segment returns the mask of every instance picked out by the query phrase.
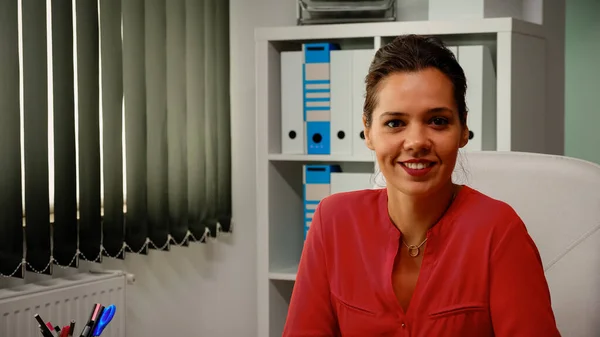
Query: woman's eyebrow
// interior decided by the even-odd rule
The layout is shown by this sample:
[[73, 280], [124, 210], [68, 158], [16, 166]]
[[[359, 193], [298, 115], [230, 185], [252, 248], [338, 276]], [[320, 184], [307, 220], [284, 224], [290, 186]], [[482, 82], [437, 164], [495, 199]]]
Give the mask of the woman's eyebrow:
[[[383, 112], [380, 116], [380, 118], [383, 118], [391, 116], [396, 117], [401, 117], [409, 115], [407, 114], [409, 113], [398, 111], [385, 111], [387, 112]], [[452, 109], [445, 107], [436, 107], [430, 109], [425, 113], [430, 114], [434, 114], [443, 112], [447, 112], [452, 113]]]

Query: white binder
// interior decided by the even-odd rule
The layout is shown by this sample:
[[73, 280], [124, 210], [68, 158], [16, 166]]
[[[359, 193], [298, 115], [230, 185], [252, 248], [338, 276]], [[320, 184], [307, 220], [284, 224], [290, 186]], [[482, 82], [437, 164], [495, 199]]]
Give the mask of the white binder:
[[346, 173], [341, 172], [337, 173], [331, 173], [330, 188], [330, 194], [354, 191], [358, 190], [371, 189], [373, 188], [373, 173]]
[[331, 155], [351, 155], [352, 151], [352, 119], [354, 116], [352, 112], [352, 68], [353, 50], [333, 50], [330, 55], [331, 59], [330, 63], [331, 79], [331, 134]]
[[303, 76], [302, 71], [303, 53], [300, 51], [287, 51], [281, 53], [280, 59], [281, 63], [281, 132], [282, 154], [305, 154], [303, 108]]
[[352, 155], [356, 157], [366, 157], [370, 155], [372, 151], [367, 147], [364, 138], [364, 128], [362, 120], [364, 103], [365, 99], [366, 91], [365, 79], [368, 73], [370, 65], [372, 61], [376, 51], [372, 49], [353, 50], [352, 83], [352, 124], [353, 128], [352, 133]]
[[477, 19], [501, 17], [510, 17], [518, 19], [523, 19], [525, 12], [524, 10], [527, 6], [525, 0], [454, 0], [450, 1], [446, 0], [428, 0], [428, 19], [433, 21], [436, 20], [460, 20]]
[[488, 47], [481, 45], [473, 45], [471, 46], [459, 46], [458, 50], [459, 56], [459, 62], [465, 73], [467, 81], [467, 87], [466, 100], [468, 111], [467, 124], [471, 132], [472, 137], [463, 150], [470, 151], [496, 150], [496, 77], [491, 55]]

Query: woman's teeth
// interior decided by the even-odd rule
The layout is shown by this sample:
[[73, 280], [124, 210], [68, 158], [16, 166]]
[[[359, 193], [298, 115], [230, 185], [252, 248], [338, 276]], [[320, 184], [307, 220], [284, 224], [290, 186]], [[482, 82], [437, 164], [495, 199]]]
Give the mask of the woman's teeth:
[[405, 166], [411, 169], [415, 169], [418, 170], [426, 168], [430, 166], [431, 166], [432, 163], [404, 163]]

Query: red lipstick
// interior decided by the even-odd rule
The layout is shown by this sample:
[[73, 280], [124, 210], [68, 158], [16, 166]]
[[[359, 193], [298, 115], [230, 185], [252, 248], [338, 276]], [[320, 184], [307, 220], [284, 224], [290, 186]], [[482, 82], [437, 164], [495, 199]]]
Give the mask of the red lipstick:
[[412, 176], [423, 176], [430, 172], [435, 163], [431, 161], [423, 159], [413, 159], [409, 160], [400, 162], [400, 164], [407, 173]]

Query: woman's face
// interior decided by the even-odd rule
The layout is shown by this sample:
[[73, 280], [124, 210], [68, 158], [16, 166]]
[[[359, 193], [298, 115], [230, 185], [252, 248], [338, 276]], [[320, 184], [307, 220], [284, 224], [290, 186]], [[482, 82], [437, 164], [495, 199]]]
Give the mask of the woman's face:
[[377, 104], [373, 112], [371, 125], [365, 128], [365, 138], [368, 147], [375, 152], [380, 168], [386, 180], [388, 188], [393, 188], [408, 195], [417, 196], [425, 196], [437, 191], [451, 182], [451, 176], [454, 169], [459, 148], [465, 146], [468, 141], [468, 129], [461, 124], [454, 96], [452, 81], [436, 68], [428, 68], [417, 72], [394, 73], [381, 81], [378, 87]]

